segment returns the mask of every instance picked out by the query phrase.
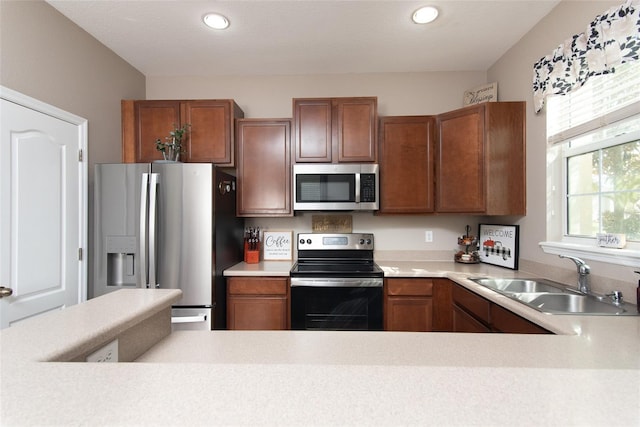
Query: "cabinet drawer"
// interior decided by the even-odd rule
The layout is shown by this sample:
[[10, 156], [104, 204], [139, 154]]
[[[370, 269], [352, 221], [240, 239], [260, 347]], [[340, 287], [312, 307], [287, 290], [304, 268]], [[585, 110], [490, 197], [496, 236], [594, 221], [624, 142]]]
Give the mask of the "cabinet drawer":
[[288, 287], [288, 279], [284, 278], [234, 278], [228, 278], [228, 287], [227, 291], [229, 295], [281, 295], [286, 296]]
[[452, 297], [455, 304], [467, 310], [467, 311], [486, 324], [489, 324], [489, 320], [490, 302], [460, 286], [454, 286], [452, 294]]
[[400, 278], [396, 279], [387, 279], [387, 296], [432, 296], [433, 281], [430, 279]]

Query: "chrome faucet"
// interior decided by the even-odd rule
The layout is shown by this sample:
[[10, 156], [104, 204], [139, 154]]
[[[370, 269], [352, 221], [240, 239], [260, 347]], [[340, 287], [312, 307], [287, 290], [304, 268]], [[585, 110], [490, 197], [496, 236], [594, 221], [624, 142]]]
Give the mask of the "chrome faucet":
[[559, 255], [560, 258], [567, 258], [573, 260], [577, 267], [578, 275], [578, 283], [577, 290], [584, 294], [589, 294], [591, 290], [590, 289], [590, 282], [589, 280], [590, 268], [584, 261], [579, 258], [570, 256], [563, 255]]

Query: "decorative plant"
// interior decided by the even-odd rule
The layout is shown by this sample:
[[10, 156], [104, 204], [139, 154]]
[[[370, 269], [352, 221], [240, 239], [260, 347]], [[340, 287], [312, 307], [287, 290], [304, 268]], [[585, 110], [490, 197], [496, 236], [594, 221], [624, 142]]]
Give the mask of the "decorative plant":
[[179, 128], [174, 124], [174, 129], [170, 131], [168, 136], [166, 136], [164, 143], [159, 137], [155, 142], [157, 150], [162, 152], [164, 159], [167, 160], [178, 161], [181, 153], [185, 151], [182, 146], [183, 139], [191, 126], [190, 124], [185, 124]]

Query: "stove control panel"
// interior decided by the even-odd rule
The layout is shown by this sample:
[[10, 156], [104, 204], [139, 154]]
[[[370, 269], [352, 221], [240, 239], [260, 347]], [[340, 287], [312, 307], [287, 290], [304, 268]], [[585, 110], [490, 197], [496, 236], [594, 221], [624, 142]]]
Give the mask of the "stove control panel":
[[374, 235], [370, 233], [298, 233], [297, 246], [298, 250], [368, 250], [370, 251], [374, 249]]

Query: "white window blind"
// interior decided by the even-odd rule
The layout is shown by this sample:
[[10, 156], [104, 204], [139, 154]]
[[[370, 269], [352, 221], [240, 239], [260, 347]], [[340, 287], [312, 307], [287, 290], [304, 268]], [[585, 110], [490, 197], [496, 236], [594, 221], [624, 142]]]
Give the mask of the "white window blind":
[[[640, 114], [640, 61], [619, 65], [614, 73], [593, 77], [588, 80], [583, 87], [574, 90], [568, 94], [551, 96], [547, 101], [547, 140], [549, 144], [562, 142], [624, 120], [630, 117]], [[628, 131], [635, 129], [624, 129]]]

